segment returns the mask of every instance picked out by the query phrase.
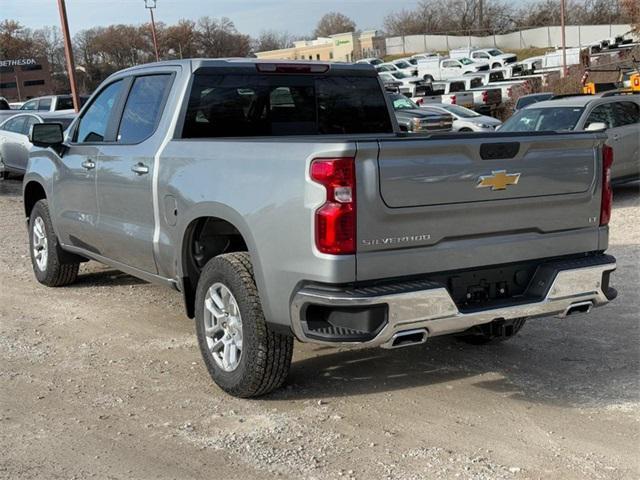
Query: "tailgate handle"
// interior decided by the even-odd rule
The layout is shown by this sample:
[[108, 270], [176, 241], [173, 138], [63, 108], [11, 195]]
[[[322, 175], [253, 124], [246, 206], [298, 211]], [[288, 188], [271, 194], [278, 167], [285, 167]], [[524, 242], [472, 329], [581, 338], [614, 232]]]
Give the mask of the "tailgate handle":
[[488, 160], [509, 159], [514, 157], [518, 154], [520, 146], [520, 142], [510, 142], [506, 143], [490, 143], [482, 144], [480, 148], [480, 155], [483, 160]]

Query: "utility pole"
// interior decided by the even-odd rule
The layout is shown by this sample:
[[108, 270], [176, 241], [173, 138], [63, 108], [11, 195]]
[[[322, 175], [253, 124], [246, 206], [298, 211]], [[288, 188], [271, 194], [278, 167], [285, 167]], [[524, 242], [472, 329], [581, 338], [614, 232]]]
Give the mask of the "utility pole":
[[481, 30], [482, 30], [484, 26], [483, 13], [483, 0], [478, 0], [478, 14], [479, 26]]
[[566, 48], [565, 22], [565, 11], [566, 7], [565, 4], [565, 0], [560, 0], [561, 14], [561, 32], [562, 54], [563, 64], [562, 73], [562, 77], [566, 77], [567, 73]]
[[75, 112], [80, 110], [80, 104], [77, 87], [75, 72], [75, 66], [69, 30], [66, 11], [65, 0], [58, 0], [58, 5], [61, 21], [63, 38], [66, 61], [72, 98]]
[[153, 11], [156, 7], [156, 0], [145, 0], [145, 8], [149, 9], [150, 13], [151, 21], [152, 36], [155, 53], [156, 61], [160, 61], [158, 47], [156, 30]]

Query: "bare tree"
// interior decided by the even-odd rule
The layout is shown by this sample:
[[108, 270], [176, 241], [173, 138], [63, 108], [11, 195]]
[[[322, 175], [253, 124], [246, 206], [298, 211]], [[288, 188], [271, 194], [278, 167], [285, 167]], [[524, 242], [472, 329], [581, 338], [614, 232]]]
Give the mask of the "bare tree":
[[356, 30], [356, 25], [354, 21], [345, 15], [337, 12], [329, 12], [322, 17], [318, 23], [314, 32], [315, 37], [326, 37], [334, 34], [352, 32]]
[[251, 49], [250, 36], [241, 34], [237, 31], [233, 22], [229, 19], [225, 17], [218, 19], [207, 17], [201, 17], [198, 22], [198, 30], [197, 41], [199, 53], [204, 56], [216, 58], [221, 57], [243, 57], [248, 55]]
[[195, 21], [181, 19], [176, 25], [172, 25], [165, 28], [160, 36], [159, 43], [162, 57], [192, 58], [198, 56], [197, 45], [197, 33]]
[[253, 43], [253, 50], [256, 52], [276, 50], [293, 47], [293, 39], [292, 35], [285, 31], [281, 32], [273, 30], [265, 30], [260, 33]]

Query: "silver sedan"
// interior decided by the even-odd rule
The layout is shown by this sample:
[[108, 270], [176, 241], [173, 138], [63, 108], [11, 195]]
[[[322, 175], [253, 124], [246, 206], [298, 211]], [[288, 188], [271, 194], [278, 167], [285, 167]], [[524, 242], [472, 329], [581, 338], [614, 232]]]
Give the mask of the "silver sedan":
[[480, 114], [474, 111], [459, 105], [447, 104], [436, 104], [427, 104], [421, 107], [441, 114], [445, 113], [450, 114], [453, 118], [453, 122], [452, 131], [459, 132], [491, 132], [501, 125], [501, 121], [492, 117]]
[[49, 114], [23, 113], [11, 117], [0, 123], [0, 178], [5, 178], [11, 173], [22, 175], [25, 172], [29, 156], [29, 151], [32, 146], [28, 137], [31, 126], [36, 123], [51, 122], [60, 123], [65, 130], [75, 118], [76, 114]]

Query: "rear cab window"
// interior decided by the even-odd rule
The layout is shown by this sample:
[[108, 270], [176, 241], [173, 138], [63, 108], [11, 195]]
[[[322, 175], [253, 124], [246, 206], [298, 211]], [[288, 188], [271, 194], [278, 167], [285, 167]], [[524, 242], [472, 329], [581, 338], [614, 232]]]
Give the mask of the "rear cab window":
[[393, 129], [383, 92], [376, 77], [290, 74], [285, 75], [242, 74], [195, 74], [182, 130], [182, 138], [198, 138], [346, 134], [392, 133]]

